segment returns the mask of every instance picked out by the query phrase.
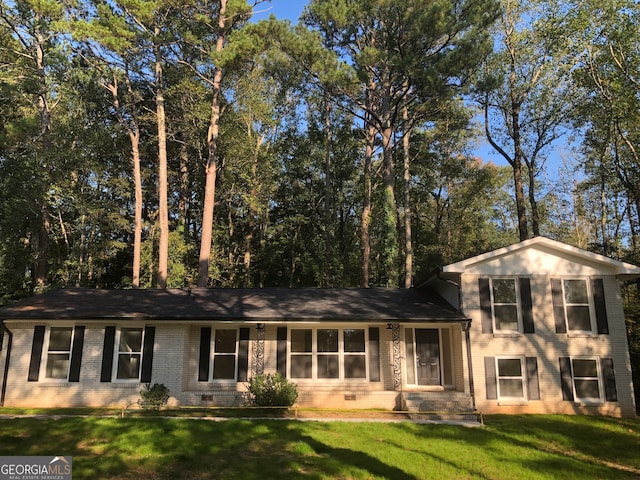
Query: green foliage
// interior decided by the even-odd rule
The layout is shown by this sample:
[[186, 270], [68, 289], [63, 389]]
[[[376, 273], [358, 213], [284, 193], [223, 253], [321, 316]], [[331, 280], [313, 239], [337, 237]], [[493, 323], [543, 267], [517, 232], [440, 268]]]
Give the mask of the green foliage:
[[264, 374], [256, 375], [250, 379], [249, 386], [249, 391], [252, 397], [253, 404], [257, 406], [281, 406], [283, 407], [292, 406], [298, 398], [297, 386], [278, 373], [273, 374]]
[[140, 392], [140, 398], [139, 405], [146, 410], [158, 410], [165, 405], [166, 405], [170, 396], [170, 390], [163, 384], [154, 383], [153, 386], [146, 384]]

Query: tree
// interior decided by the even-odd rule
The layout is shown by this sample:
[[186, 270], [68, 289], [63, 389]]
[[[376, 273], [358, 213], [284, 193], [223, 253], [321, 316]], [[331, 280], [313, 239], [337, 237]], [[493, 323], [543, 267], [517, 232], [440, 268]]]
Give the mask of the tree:
[[[337, 94], [346, 99], [341, 103], [369, 126], [373, 127], [382, 144], [382, 175], [383, 191], [381, 209], [383, 242], [382, 263], [387, 276], [385, 284], [396, 285], [399, 278], [399, 252], [396, 195], [395, 146], [394, 133], [399, 132], [409, 133], [412, 124], [432, 118], [451, 97], [459, 93], [468, 76], [478, 65], [469, 59], [479, 60], [490, 49], [490, 42], [484, 31], [497, 15], [497, 6], [493, 1], [473, 0], [461, 2], [446, 0], [437, 2], [415, 1], [398, 3], [385, 0], [372, 0], [355, 3], [342, 0], [318, 0], [311, 2], [306, 13], [306, 23], [319, 29], [330, 39], [327, 43], [354, 68], [357, 83], [337, 89]], [[366, 201], [363, 219], [363, 251], [368, 251], [368, 207]], [[402, 128], [402, 114], [407, 109], [407, 124]], [[367, 157], [372, 152], [370, 139], [365, 146]], [[367, 272], [369, 259], [363, 258], [363, 272]], [[368, 278], [363, 274], [362, 286], [368, 286]]]
[[571, 69], [576, 63], [569, 50], [565, 47], [560, 30], [556, 28], [561, 6], [554, 0], [509, 0], [503, 2], [502, 17], [496, 25], [496, 37], [499, 47], [486, 63], [478, 85], [477, 99], [483, 110], [485, 135], [489, 143], [512, 167], [513, 173], [515, 200], [518, 216], [518, 227], [521, 240], [529, 238], [529, 220], [535, 237], [540, 235], [540, 217], [536, 192], [538, 176], [544, 166], [546, 149], [564, 133], [563, 127], [569, 124], [569, 115], [574, 105], [576, 96], [570, 78]]
[[54, 1], [33, 2], [20, 0], [13, 2], [0, 1], [0, 21], [11, 35], [11, 43], [17, 50], [16, 64], [19, 68], [18, 77], [22, 83], [25, 93], [31, 97], [37, 113], [38, 123], [38, 132], [33, 132], [34, 144], [30, 151], [38, 165], [37, 174], [40, 190], [34, 192], [39, 212], [39, 224], [36, 241], [33, 249], [35, 262], [33, 274], [33, 286], [36, 291], [42, 291], [47, 285], [51, 224], [50, 209], [48, 194], [51, 184], [51, 173], [54, 167], [52, 137], [52, 112], [56, 103], [56, 83], [52, 74], [62, 60], [58, 50], [57, 38], [59, 34], [54, 25], [62, 16], [62, 5]]

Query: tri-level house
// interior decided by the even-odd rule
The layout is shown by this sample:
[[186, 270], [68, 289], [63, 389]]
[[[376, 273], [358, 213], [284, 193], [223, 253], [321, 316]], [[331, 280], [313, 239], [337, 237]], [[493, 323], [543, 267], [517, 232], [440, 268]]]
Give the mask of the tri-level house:
[[633, 386], [619, 283], [640, 278], [640, 268], [544, 238], [538, 237], [443, 267], [420, 285], [410, 289], [217, 289], [137, 290], [60, 289], [39, 295], [0, 309], [0, 406], [77, 406], [126, 405], [136, 401], [144, 383], [162, 383], [170, 389], [172, 406], [242, 405], [247, 399], [247, 380], [257, 374], [279, 372], [297, 385], [299, 406], [396, 409], [429, 412], [469, 412], [503, 413], [522, 412], [596, 413], [622, 416], [635, 414]]

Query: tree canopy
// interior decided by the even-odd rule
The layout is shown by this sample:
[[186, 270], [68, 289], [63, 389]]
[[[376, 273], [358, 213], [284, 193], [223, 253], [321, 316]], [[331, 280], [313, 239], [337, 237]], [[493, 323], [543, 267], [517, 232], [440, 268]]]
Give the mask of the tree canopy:
[[[143, 288], [157, 287], [380, 286], [409, 287], [437, 266], [540, 234], [624, 260], [638, 262], [640, 221], [638, 65], [639, 9], [633, 0], [562, 2], [555, 0], [365, 0], [309, 0], [299, 24], [273, 17], [257, 22], [251, 18], [266, 2], [241, 0], [137, 1], [78, 0], [71, 2], [0, 0], [0, 302], [4, 302], [59, 286]], [[504, 160], [495, 165], [478, 153], [477, 143], [487, 141]], [[563, 138], [572, 148], [558, 179], [553, 176]]]

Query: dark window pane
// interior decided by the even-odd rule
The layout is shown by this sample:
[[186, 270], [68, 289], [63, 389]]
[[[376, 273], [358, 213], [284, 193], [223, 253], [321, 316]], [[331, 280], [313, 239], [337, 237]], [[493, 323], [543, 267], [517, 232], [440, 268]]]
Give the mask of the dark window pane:
[[515, 279], [495, 279], [492, 281], [493, 287], [494, 299], [494, 303], [516, 303], [516, 294]]
[[291, 355], [291, 378], [312, 378], [312, 355]]
[[500, 391], [500, 397], [512, 397], [523, 398], [523, 381], [520, 379], [499, 379]]
[[317, 331], [317, 352], [338, 352], [338, 329], [322, 329]]
[[591, 331], [591, 325], [589, 307], [587, 306], [567, 306], [566, 310], [567, 314], [568, 326], [569, 330], [587, 331]]
[[236, 349], [236, 338], [237, 332], [234, 328], [233, 330], [215, 330], [215, 342], [214, 353], [235, 353]]
[[235, 355], [215, 355], [214, 359], [213, 376], [214, 379], [235, 379]]
[[596, 360], [592, 359], [573, 359], [573, 373], [574, 377], [593, 377], [597, 378], [597, 365]]
[[141, 352], [142, 342], [142, 329], [122, 329], [120, 333], [119, 352]]
[[564, 280], [565, 300], [566, 304], [588, 304], [588, 297], [586, 281], [584, 280]]
[[520, 359], [498, 359], [498, 376], [502, 377], [505, 376], [518, 377], [522, 376], [521, 365]]
[[361, 355], [345, 355], [344, 360], [345, 378], [366, 378], [366, 361], [365, 356]]
[[344, 352], [365, 352], [365, 333], [363, 329], [344, 329]]
[[591, 380], [580, 379], [576, 379], [575, 381], [576, 397], [584, 399], [600, 399], [599, 385], [597, 379]]
[[69, 354], [48, 354], [46, 369], [46, 378], [59, 379], [66, 379], [68, 374], [69, 362]]
[[72, 328], [52, 327], [50, 331], [49, 347], [49, 351], [70, 351], [71, 347]]
[[312, 329], [291, 329], [291, 352], [312, 352]]
[[137, 379], [139, 376], [140, 358], [140, 354], [119, 354], [118, 356], [117, 379]]
[[496, 329], [501, 330], [518, 330], [517, 313], [517, 309], [516, 305], [498, 305], [494, 307], [495, 319], [496, 325]]
[[318, 355], [318, 378], [339, 378], [339, 360], [337, 355]]

